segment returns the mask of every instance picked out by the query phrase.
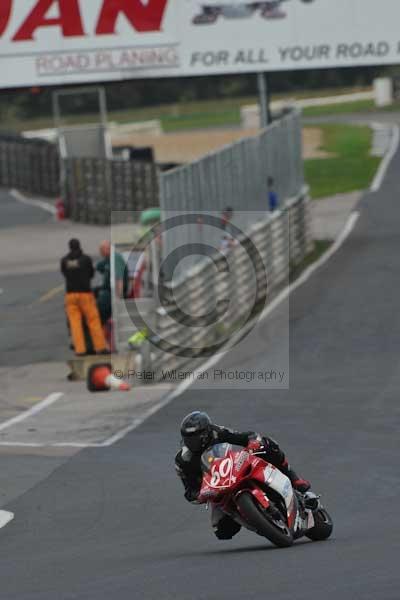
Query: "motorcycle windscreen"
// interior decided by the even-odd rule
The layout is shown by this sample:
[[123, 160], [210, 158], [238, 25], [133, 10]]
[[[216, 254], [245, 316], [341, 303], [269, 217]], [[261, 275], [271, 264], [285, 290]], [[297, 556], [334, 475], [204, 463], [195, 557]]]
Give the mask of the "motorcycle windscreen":
[[219, 459], [228, 456], [229, 452], [239, 452], [243, 451], [243, 447], [234, 445], [227, 443], [221, 443], [213, 446], [207, 450], [202, 454], [201, 461], [201, 467], [203, 472], [210, 473], [215, 459]]

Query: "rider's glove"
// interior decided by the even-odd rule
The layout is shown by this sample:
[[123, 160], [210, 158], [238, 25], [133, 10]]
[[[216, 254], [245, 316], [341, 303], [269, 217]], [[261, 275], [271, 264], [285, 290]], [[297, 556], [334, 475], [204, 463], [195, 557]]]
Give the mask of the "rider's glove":
[[252, 439], [254, 440], [250, 440], [247, 447], [250, 452], [255, 452], [259, 451], [262, 446], [262, 445], [261, 441], [257, 439]]

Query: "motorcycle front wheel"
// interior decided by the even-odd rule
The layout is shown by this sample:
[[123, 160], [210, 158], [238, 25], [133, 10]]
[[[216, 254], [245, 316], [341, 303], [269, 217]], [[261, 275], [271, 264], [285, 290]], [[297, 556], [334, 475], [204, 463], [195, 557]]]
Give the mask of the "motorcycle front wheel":
[[320, 508], [313, 513], [315, 524], [313, 528], [308, 531], [305, 535], [310, 539], [314, 541], [321, 541], [329, 538], [332, 532], [333, 528], [333, 522], [328, 512], [324, 508]]
[[278, 547], [288, 547], [292, 545], [294, 540], [292, 534], [283, 519], [275, 519], [272, 514], [268, 514], [268, 511], [261, 508], [251, 494], [247, 492], [243, 492], [236, 501], [237, 506], [243, 518], [251, 527], [255, 529], [258, 535], [265, 537]]

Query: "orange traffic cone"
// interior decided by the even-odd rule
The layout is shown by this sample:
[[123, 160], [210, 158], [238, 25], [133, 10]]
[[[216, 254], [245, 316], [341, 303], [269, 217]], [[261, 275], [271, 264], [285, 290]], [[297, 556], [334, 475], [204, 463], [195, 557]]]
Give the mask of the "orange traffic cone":
[[127, 383], [116, 377], [112, 373], [112, 367], [110, 363], [92, 365], [89, 369], [87, 375], [87, 389], [92, 392], [107, 391], [111, 390], [114, 391], [128, 391], [132, 388]]

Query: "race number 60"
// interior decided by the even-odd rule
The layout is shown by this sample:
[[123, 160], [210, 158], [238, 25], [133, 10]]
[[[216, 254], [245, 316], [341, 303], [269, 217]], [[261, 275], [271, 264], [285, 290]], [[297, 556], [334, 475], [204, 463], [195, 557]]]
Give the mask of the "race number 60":
[[232, 468], [232, 458], [226, 458], [217, 465], [212, 468], [212, 478], [210, 482], [211, 486], [218, 487], [221, 481], [221, 479], [224, 480], [230, 475]]

